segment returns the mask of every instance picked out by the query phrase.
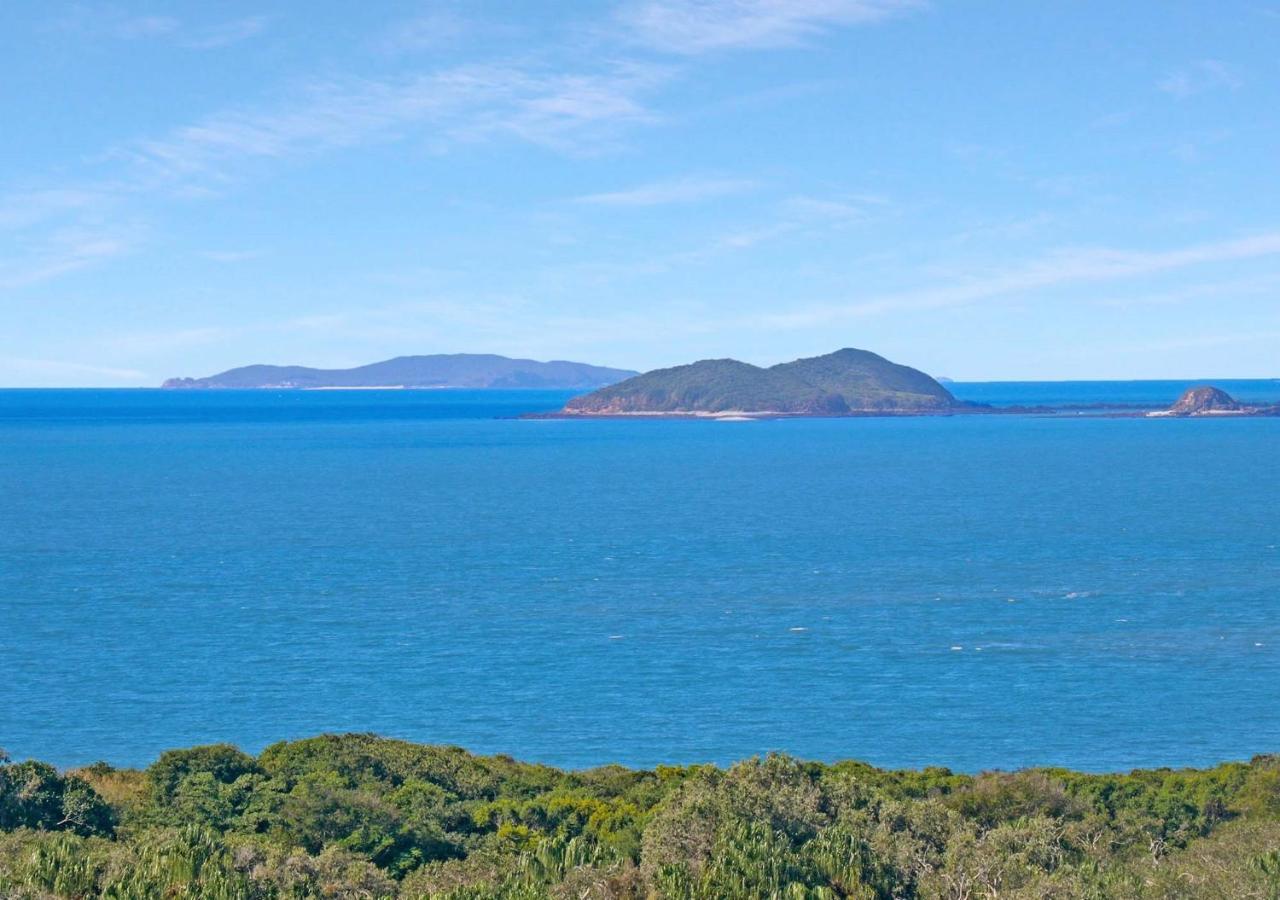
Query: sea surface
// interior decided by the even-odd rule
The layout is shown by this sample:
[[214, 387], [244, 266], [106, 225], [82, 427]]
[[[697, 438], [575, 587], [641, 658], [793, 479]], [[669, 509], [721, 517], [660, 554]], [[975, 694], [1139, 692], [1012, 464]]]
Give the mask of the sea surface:
[[[166, 748], [226, 740], [255, 752], [271, 742], [329, 731], [368, 731], [573, 767], [733, 760], [775, 749], [818, 759], [860, 758], [882, 766], [944, 765], [967, 771], [1053, 763], [1092, 771], [1206, 764], [1280, 750], [1280, 419], [1189, 420], [1025, 415], [744, 422], [517, 419], [561, 405], [568, 393], [432, 391], [287, 392], [35, 391], [0, 391], [0, 744], [16, 758], [145, 765]], [[991, 404], [1170, 403], [1185, 383], [951, 384], [958, 396]], [[1280, 400], [1280, 381], [1220, 383], [1243, 398]]]

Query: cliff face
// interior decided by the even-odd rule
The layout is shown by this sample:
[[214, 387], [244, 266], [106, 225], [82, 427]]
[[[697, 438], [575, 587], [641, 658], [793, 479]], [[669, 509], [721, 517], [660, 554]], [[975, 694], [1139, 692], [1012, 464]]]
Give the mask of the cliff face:
[[657, 414], [666, 413], [713, 414], [739, 411], [793, 415], [840, 415], [861, 412], [903, 412], [944, 411], [960, 405], [949, 392], [928, 375], [866, 351], [846, 349], [831, 354], [763, 368], [731, 359], [705, 360], [688, 365], [652, 371], [569, 401], [564, 410], [566, 414], [589, 415]]

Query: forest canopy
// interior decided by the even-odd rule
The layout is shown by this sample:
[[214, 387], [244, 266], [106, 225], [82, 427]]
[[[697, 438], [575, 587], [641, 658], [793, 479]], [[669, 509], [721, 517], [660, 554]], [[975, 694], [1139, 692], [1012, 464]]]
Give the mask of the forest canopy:
[[1280, 756], [1200, 770], [1161, 769], [1099, 775], [1047, 768], [964, 776], [942, 768], [889, 771], [852, 761], [824, 765], [774, 754], [729, 766], [673, 766], [644, 771], [611, 766], [577, 772], [356, 733], [274, 744], [255, 757], [226, 744], [168, 751], [146, 770], [117, 769], [103, 763], [64, 772], [41, 762], [0, 759], [0, 897], [9, 898], [502, 898], [842, 898], [1095, 897], [1280, 898]]

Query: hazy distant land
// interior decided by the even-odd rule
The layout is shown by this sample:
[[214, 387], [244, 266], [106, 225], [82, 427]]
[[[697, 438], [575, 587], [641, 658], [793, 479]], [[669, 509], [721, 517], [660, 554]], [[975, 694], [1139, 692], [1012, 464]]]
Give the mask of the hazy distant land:
[[546, 362], [487, 354], [436, 354], [400, 357], [349, 369], [323, 369], [299, 366], [248, 365], [203, 378], [178, 377], [166, 380], [162, 386], [167, 389], [343, 389], [433, 388], [593, 390], [639, 374], [634, 371], [559, 360]]

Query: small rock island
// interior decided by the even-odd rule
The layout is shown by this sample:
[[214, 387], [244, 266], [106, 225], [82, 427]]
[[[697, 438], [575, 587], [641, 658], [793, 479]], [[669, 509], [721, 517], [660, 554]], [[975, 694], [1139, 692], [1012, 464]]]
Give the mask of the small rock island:
[[764, 368], [732, 359], [714, 359], [648, 372], [571, 400], [561, 412], [567, 416], [651, 416], [764, 417], [945, 414], [967, 407], [931, 376], [864, 350], [846, 348], [823, 356], [801, 359]]
[[1187, 389], [1169, 409], [1148, 413], [1148, 417], [1251, 416], [1280, 416], [1280, 405], [1264, 406], [1250, 406], [1242, 403], [1221, 389], [1210, 385], [1202, 385]]

